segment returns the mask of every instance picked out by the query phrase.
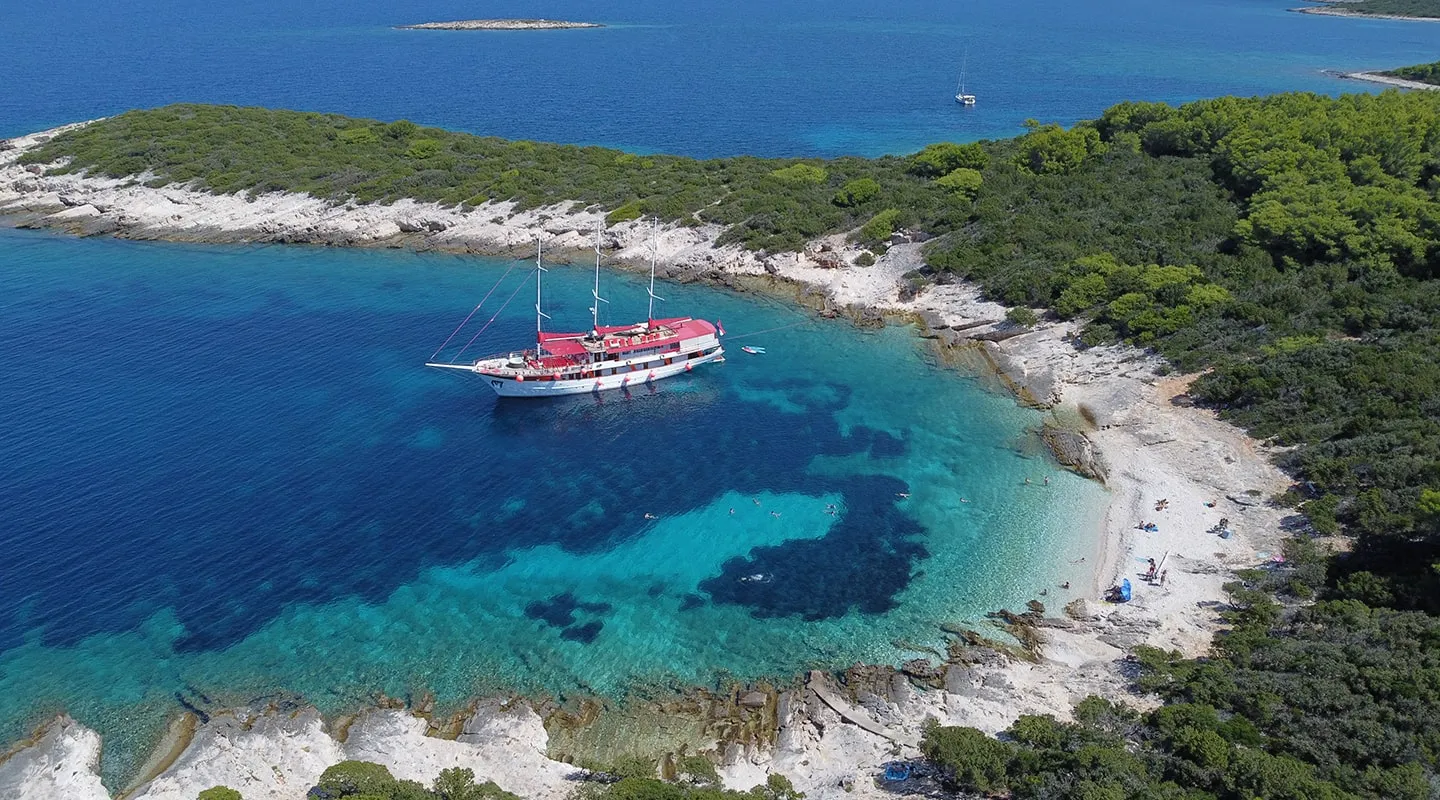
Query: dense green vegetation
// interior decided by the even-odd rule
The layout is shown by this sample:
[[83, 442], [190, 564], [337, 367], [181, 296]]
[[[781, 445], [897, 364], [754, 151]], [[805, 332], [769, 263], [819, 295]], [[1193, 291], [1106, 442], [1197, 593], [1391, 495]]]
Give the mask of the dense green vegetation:
[[521, 800], [517, 796], [501, 789], [492, 782], [476, 783], [473, 771], [467, 768], [451, 768], [442, 771], [429, 789], [418, 782], [395, 779], [386, 767], [375, 763], [356, 761], [344, 761], [327, 768], [317, 783], [305, 796], [310, 800], [340, 800], [345, 797], [354, 800]]
[[1366, 14], [1440, 18], [1440, 0], [1335, 0], [1326, 5], [1337, 9]]
[[1425, 64], [1402, 67], [1380, 73], [1381, 74], [1440, 86], [1440, 61]]
[[[118, 177], [149, 174], [151, 184], [188, 183], [217, 193], [291, 191], [361, 202], [390, 202], [405, 197], [454, 205], [513, 200], [525, 207], [572, 201], [609, 208], [611, 222], [647, 216], [690, 224], [710, 222], [732, 227], [725, 240], [767, 250], [799, 249], [810, 238], [859, 226], [887, 209], [900, 209], [892, 223], [944, 231], [966, 214], [964, 185], [950, 192], [911, 170], [906, 158], [812, 160], [737, 158], [704, 161], [674, 156], [638, 156], [611, 149], [503, 140], [422, 127], [404, 120], [388, 123], [330, 115], [219, 106], [177, 105], [151, 110], [130, 112], [57, 138], [27, 160], [40, 163], [64, 155], [74, 159], [70, 168]], [[984, 151], [974, 147], [966, 164], [983, 163]]]
[[[656, 761], [630, 757], [606, 770], [577, 771], [577, 776], [584, 776], [573, 795], [576, 800], [805, 800], [782, 776], [771, 776], [765, 785], [743, 792], [724, 789], [713, 765], [705, 757], [693, 756], [680, 760], [674, 780], [666, 781], [658, 778]], [[415, 781], [396, 780], [385, 766], [368, 762], [345, 761], [328, 768], [305, 796], [310, 800], [520, 800], [517, 796], [500, 789], [492, 782], [477, 784], [472, 769], [453, 768], [442, 771], [429, 790]], [[209, 800], [202, 791], [200, 800]]]

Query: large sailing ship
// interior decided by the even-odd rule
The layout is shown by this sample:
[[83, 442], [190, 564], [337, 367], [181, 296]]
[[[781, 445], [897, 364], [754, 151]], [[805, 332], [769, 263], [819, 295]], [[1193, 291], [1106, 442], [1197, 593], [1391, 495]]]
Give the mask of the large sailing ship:
[[724, 351], [719, 338], [725, 334], [722, 325], [691, 317], [654, 318], [654, 303], [662, 299], [655, 294], [655, 260], [652, 253], [647, 319], [629, 325], [601, 326], [599, 306], [607, 301], [599, 295], [601, 247], [597, 230], [595, 278], [591, 330], [573, 333], [544, 331], [544, 320], [549, 318], [541, 309], [543, 265], [541, 245], [537, 239], [536, 260], [536, 347], [481, 358], [468, 363], [428, 362], [426, 366], [472, 372], [484, 378], [492, 389], [501, 397], [541, 397], [578, 394], [646, 385], [687, 371], [702, 364], [723, 360]]

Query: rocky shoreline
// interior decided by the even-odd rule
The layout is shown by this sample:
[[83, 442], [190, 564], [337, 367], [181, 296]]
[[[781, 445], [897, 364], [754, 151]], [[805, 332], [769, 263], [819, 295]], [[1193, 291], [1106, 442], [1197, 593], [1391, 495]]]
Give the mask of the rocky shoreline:
[[396, 26], [399, 30], [539, 30], [601, 28], [603, 24], [595, 23], [540, 19], [481, 19], [422, 23]]
[[1431, 91], [1440, 90], [1440, 86], [1393, 76], [1373, 71], [1348, 72], [1326, 71], [1331, 75], [1338, 78], [1361, 81], [1407, 89]]
[[[925, 270], [920, 243], [902, 234], [872, 267], [856, 266], [861, 251], [837, 235], [813, 242], [801, 253], [766, 255], [716, 245], [719, 226], [661, 229], [656, 248], [666, 278], [786, 294], [823, 315], [872, 326], [891, 316], [914, 322], [943, 362], [994, 373], [1020, 400], [1046, 411], [1045, 437], [1062, 459], [1104, 481], [1112, 494], [1096, 552], [1075, 567], [1091, 577], [1071, 595], [1090, 599], [1124, 576], [1137, 586], [1134, 602], [1117, 606], [1079, 599], [1060, 609], [1004, 617], [1025, 652], [949, 625], [950, 651], [895, 667], [858, 665], [839, 677], [816, 673], [787, 687], [739, 686], [718, 694], [699, 689], [622, 708], [519, 698], [484, 698], [460, 716], [440, 719], [422, 701], [403, 708], [384, 706], [329, 721], [301, 703], [212, 712], [208, 721], [191, 720], [152, 762], [147, 781], [122, 793], [138, 800], [192, 800], [198, 790], [219, 783], [241, 790], [248, 800], [299, 797], [327, 765], [347, 757], [378, 761], [403, 778], [430, 781], [443, 767], [464, 766], [529, 800], [559, 800], [571, 792], [578, 769], [563, 761], [597, 757], [596, 737], [683, 740], [686, 751], [710, 754], [729, 787], [746, 789], [779, 772], [813, 799], [890, 796], [872, 780], [886, 760], [916, 756], [915, 742], [926, 719], [998, 732], [1024, 712], [1068, 718], [1073, 704], [1091, 693], [1144, 706], [1157, 701], [1133, 696], [1123, 669], [1124, 652], [1142, 643], [1199, 656], [1220, 624], [1217, 609], [1234, 569], [1263, 565], [1278, 546], [1280, 511], [1260, 502], [1288, 484], [1258, 443], [1185, 399], [1190, 376], [1165, 376], [1161, 361], [1129, 346], [1077, 349], [1075, 322], [1046, 322], [1031, 329], [1006, 323], [1004, 309], [967, 283], [912, 280]], [[0, 222], [83, 234], [201, 242], [278, 242], [402, 248], [496, 255], [523, 252], [541, 235], [551, 250], [587, 251], [605, 211], [573, 204], [521, 211], [504, 202], [465, 211], [406, 201], [387, 206], [334, 205], [308, 196], [273, 194], [250, 199], [122, 180], [56, 175], [15, 163], [20, 155], [60, 129], [0, 143]], [[62, 716], [0, 761], [0, 797], [109, 799], [97, 776], [100, 737]], [[602, 240], [616, 261], [639, 266], [650, 256], [649, 225], [636, 221], [607, 226]], [[1138, 580], [1145, 557], [1163, 558], [1172, 578], [1161, 588]], [[1222, 540], [1207, 531], [1224, 516], [1238, 535]], [[1160, 524], [1153, 534], [1136, 529], [1142, 519]]]
[[1302, 7], [1287, 9], [1292, 12], [1315, 15], [1369, 19], [1430, 22], [1438, 22], [1440, 18], [1434, 17], [1411, 16], [1394, 14], [1381, 14], [1369, 13], [1336, 7], [1347, 2], [1353, 2], [1353, 0], [1314, 0], [1318, 2], [1329, 3], [1330, 5]]

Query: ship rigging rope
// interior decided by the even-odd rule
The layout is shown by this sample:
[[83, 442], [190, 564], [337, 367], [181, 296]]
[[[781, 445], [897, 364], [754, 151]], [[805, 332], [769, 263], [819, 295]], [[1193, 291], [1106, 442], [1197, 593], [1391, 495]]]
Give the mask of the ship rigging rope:
[[739, 335], [725, 337], [726, 341], [732, 341], [749, 337], [775, 332], [805, 325], [811, 324], [811, 320], [807, 320], [769, 329], [747, 333]]
[[472, 311], [432, 355], [429, 360], [433, 361], [436, 356], [449, 344], [460, 331], [480, 309], [514, 268], [515, 264], [513, 262], [511, 265], [496, 283], [492, 287]]
[[[472, 344], [484, 333], [515, 297], [521, 289], [528, 285], [528, 279], [518, 284], [516, 288], [505, 302], [485, 324], [466, 344], [453, 358], [457, 360], [465, 351]], [[538, 269], [535, 271], [538, 276]]]

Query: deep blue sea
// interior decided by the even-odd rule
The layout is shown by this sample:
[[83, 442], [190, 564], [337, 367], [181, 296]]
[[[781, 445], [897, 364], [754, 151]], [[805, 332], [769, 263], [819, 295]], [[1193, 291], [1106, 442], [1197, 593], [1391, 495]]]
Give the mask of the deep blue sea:
[[[1053, 468], [1031, 432], [1040, 416], [946, 368], [905, 328], [868, 332], [814, 319], [785, 303], [693, 286], [665, 287], [669, 311], [721, 318], [734, 338], [769, 348], [632, 394], [502, 404], [481, 383], [420, 365], [510, 263], [476, 258], [285, 247], [201, 247], [86, 239], [0, 229], [0, 746], [62, 709], [106, 734], [103, 769], [112, 785], [133, 772], [167, 719], [187, 704], [207, 709], [286, 691], [339, 711], [374, 695], [432, 691], [449, 704], [486, 691], [624, 692], [910, 657], [895, 641], [939, 645], [938, 624], [1021, 603], [1082, 570], [1071, 562], [1090, 554], [1104, 491]], [[1285, 12], [1292, 0], [951, 2], [518, 0], [480, 7], [458, 2], [52, 2], [0, 4], [0, 136], [175, 101], [255, 104], [415, 121], [486, 134], [708, 156], [908, 152], [928, 142], [1013, 135], [1027, 118], [1073, 123], [1124, 99], [1181, 101], [1230, 93], [1366, 90], [1320, 73], [1432, 61], [1440, 50], [1440, 24], [1330, 19]], [[548, 17], [605, 22], [601, 30], [490, 33], [397, 31], [391, 24], [485, 16]], [[585, 324], [588, 272], [556, 268], [548, 297], [557, 324]], [[611, 276], [608, 291], [618, 318], [641, 314], [643, 289], [633, 277]], [[502, 317], [481, 347], [500, 350], [530, 336], [528, 317]], [[979, 106], [965, 110], [951, 100], [962, 63]]]
[[[1352, 20], [1289, 13], [1301, 0], [888, 0], [506, 0], [478, 5], [458, 0], [335, 0], [196, 2], [192, 0], [51, 0], [0, 3], [0, 137], [144, 106], [183, 101], [266, 105], [418, 122], [492, 135], [706, 156], [736, 154], [779, 156], [907, 152], [930, 142], [1014, 135], [1026, 118], [1071, 123], [1128, 99], [1182, 101], [1225, 94], [1367, 91], [1370, 87], [1324, 76], [1323, 69], [1357, 70], [1433, 61], [1440, 53], [1440, 24]], [[604, 29], [524, 32], [394, 31], [393, 24], [478, 17], [555, 17], [605, 23]], [[952, 101], [962, 64], [979, 105], [966, 110]]]

